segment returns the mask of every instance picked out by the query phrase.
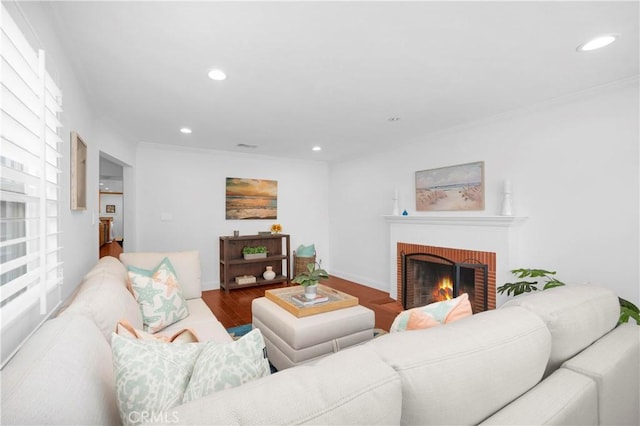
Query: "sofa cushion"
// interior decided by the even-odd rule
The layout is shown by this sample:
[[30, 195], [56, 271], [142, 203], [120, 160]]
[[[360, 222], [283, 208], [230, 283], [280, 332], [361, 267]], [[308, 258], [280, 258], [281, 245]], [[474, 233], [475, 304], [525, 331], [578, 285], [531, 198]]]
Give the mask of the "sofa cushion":
[[127, 268], [132, 291], [142, 311], [144, 331], [154, 333], [188, 316], [189, 312], [175, 271], [169, 259], [165, 257], [152, 271], [131, 266]]
[[139, 306], [133, 296], [126, 288], [122, 279], [108, 272], [103, 271], [93, 274], [82, 282], [71, 303], [59, 316], [70, 314], [77, 315], [84, 315], [92, 319], [99, 328], [108, 343], [111, 335], [115, 330], [117, 322], [124, 319], [131, 323], [133, 327], [140, 329], [143, 327], [142, 318]]
[[574, 425], [622, 424], [624, 423], [598, 423], [597, 391], [594, 382], [586, 377], [565, 369], [559, 369], [535, 387], [517, 399], [483, 422], [482, 425], [555, 425], [559, 426]]
[[138, 424], [150, 419], [156, 418], [157, 414], [181, 404], [186, 389], [190, 379], [195, 361], [201, 350], [201, 345], [195, 343], [173, 344], [145, 341], [123, 337], [113, 333], [111, 343], [113, 354], [113, 367], [116, 379], [115, 387], [117, 396], [117, 404], [123, 424], [128, 425]]
[[187, 328], [192, 330], [198, 338], [199, 342], [214, 341], [224, 343], [233, 341], [226, 329], [217, 319], [210, 309], [202, 299], [190, 299], [186, 301], [189, 312], [189, 316], [174, 324], [156, 333], [156, 335], [171, 336], [181, 330]]
[[259, 329], [254, 329], [236, 341], [224, 344], [211, 341], [203, 344], [202, 350], [195, 363], [191, 379], [184, 395], [183, 402], [187, 402], [198, 399], [215, 392], [238, 386], [256, 379], [268, 376], [270, 372], [269, 362], [266, 356], [265, 342]]
[[400, 313], [394, 320], [390, 328], [390, 332], [394, 332], [428, 328], [455, 321], [468, 316], [472, 315], [472, 310], [468, 295], [465, 293], [455, 298], [426, 305], [406, 310]]
[[143, 269], [153, 269], [167, 256], [175, 269], [178, 278], [180, 282], [183, 294], [186, 299], [194, 299], [201, 298], [202, 294], [201, 283], [201, 269], [199, 251], [193, 251], [171, 252], [150, 252], [122, 253], [119, 257], [120, 261], [126, 266], [134, 266]]
[[94, 322], [86, 316], [69, 314], [48, 321], [31, 337], [2, 371], [2, 406], [0, 423], [15, 425], [19, 424], [94, 425], [116, 425], [120, 423], [114, 392], [115, 386], [109, 345]]
[[562, 366], [585, 376], [594, 381], [598, 389], [598, 424], [609, 425], [640, 425], [640, 327], [633, 323], [626, 323], [617, 327], [574, 357], [565, 362]]
[[275, 425], [279, 424], [388, 425], [399, 424], [402, 405], [402, 395], [399, 376], [370, 349], [360, 346], [341, 351], [320, 361], [316, 365], [291, 368], [241, 386], [215, 393], [172, 409], [163, 416], [168, 424], [253, 424]]
[[562, 363], [578, 353], [615, 327], [620, 313], [618, 298], [611, 290], [601, 287], [590, 285], [567, 285], [538, 292], [520, 295], [503, 304], [501, 308], [519, 306], [532, 312], [543, 320], [551, 333], [552, 339], [551, 353], [545, 373], [545, 377], [559, 367]]
[[549, 356], [551, 343], [549, 332], [540, 318], [521, 307], [483, 312], [441, 327], [387, 334], [372, 340], [364, 345], [375, 350], [384, 361], [397, 371], [402, 380], [403, 394], [402, 424], [477, 424], [518, 396], [535, 386], [541, 378]]

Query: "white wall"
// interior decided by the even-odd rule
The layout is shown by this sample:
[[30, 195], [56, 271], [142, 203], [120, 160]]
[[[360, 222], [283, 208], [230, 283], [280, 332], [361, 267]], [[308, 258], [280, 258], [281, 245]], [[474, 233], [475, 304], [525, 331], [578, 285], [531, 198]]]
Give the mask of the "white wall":
[[[495, 215], [499, 213], [504, 179], [512, 180], [516, 214], [529, 217], [520, 229], [521, 266], [547, 268], [558, 271], [558, 277], [569, 283], [598, 283], [612, 288], [619, 296], [639, 302], [639, 141], [638, 80], [634, 79], [583, 94], [434, 135], [426, 135], [409, 147], [334, 165], [330, 169], [330, 232], [332, 273], [387, 291], [393, 283], [389, 283], [389, 230], [381, 215], [391, 214], [394, 188], [400, 191], [400, 209], [415, 215], [414, 178], [415, 171], [476, 161], [485, 161], [486, 209], [482, 212], [465, 212], [470, 215]], [[438, 215], [456, 214], [441, 211]]]
[[[291, 235], [291, 250], [301, 245], [315, 243], [319, 258], [323, 259], [323, 266], [329, 268], [329, 230], [327, 221], [328, 211], [328, 168], [325, 163], [308, 161], [294, 161], [265, 156], [236, 154], [207, 150], [194, 150], [148, 144], [140, 144], [137, 157], [137, 203], [136, 242], [138, 251], [165, 251], [198, 249], [201, 256], [203, 288], [208, 289], [219, 288], [219, 237], [232, 235], [233, 230], [239, 230], [241, 235], [255, 234], [259, 231], [268, 231], [271, 223], [280, 223], [283, 227], [283, 233]], [[226, 177], [252, 178], [278, 181], [278, 220], [225, 220], [225, 195]], [[171, 220], [161, 221], [161, 214], [170, 214]]]

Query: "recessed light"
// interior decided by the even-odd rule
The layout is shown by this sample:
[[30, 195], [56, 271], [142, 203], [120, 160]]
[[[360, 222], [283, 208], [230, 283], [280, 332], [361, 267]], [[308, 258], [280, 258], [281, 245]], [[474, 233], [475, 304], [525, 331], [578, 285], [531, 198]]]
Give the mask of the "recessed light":
[[180, 130], [181, 133], [186, 134], [191, 134], [192, 132], [192, 130], [191, 129], [186, 127], [182, 127]]
[[315, 146], [311, 149], [314, 151], [320, 151], [323, 149], [319, 146]]
[[104, 186], [104, 183], [102, 182], [99, 183], [100, 186]]
[[211, 69], [208, 73], [208, 77], [213, 80], [217, 81], [221, 81], [226, 79], [227, 77], [225, 73], [221, 70], [217, 69]]
[[606, 35], [598, 36], [580, 45], [576, 49], [577, 51], [582, 52], [595, 50], [606, 46], [612, 43], [617, 39], [618, 35], [616, 34], [608, 34]]

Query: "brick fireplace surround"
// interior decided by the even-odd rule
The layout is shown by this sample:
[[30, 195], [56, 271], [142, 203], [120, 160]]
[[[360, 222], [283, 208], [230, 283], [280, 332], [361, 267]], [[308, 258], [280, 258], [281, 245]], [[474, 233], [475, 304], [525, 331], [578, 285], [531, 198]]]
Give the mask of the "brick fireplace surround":
[[[496, 283], [502, 284], [512, 279], [510, 270], [521, 266], [521, 256], [518, 242], [521, 226], [528, 219], [524, 217], [504, 216], [452, 216], [410, 215], [408, 216], [383, 216], [389, 227], [389, 293], [391, 298], [399, 300], [402, 282], [399, 257], [398, 243], [404, 243], [412, 248], [404, 250], [407, 255], [414, 251], [413, 245], [437, 248], [433, 253], [456, 261], [463, 261], [469, 258], [473, 258], [489, 266], [488, 298], [492, 309], [507, 300], [507, 295], [496, 294]], [[462, 259], [452, 252], [440, 252], [438, 248], [462, 250]], [[483, 257], [486, 252], [493, 254], [493, 260]], [[481, 252], [477, 254], [469, 254], [473, 252]], [[419, 252], [423, 249], [415, 249]]]
[[[404, 299], [402, 292], [402, 254], [427, 254], [440, 256], [448, 259], [454, 262], [464, 262], [472, 259], [488, 266], [488, 280], [487, 284], [488, 292], [488, 309], [496, 309], [496, 253], [473, 250], [439, 247], [399, 242], [397, 244], [397, 260], [396, 264], [397, 278], [397, 289], [398, 301], [402, 303]], [[483, 310], [482, 304], [484, 289], [478, 286], [475, 293], [475, 303], [473, 303], [473, 312], [476, 313]]]

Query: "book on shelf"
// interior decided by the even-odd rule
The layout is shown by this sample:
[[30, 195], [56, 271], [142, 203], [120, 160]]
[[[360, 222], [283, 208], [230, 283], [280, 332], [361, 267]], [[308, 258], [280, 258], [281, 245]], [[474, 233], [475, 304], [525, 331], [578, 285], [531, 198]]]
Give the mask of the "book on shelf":
[[304, 294], [295, 294], [291, 296], [292, 301], [301, 306], [310, 306], [325, 302], [327, 302], [330, 298], [326, 295], [320, 294], [316, 294], [315, 299], [307, 299]]

